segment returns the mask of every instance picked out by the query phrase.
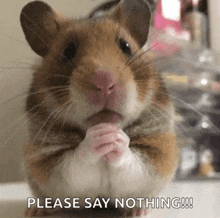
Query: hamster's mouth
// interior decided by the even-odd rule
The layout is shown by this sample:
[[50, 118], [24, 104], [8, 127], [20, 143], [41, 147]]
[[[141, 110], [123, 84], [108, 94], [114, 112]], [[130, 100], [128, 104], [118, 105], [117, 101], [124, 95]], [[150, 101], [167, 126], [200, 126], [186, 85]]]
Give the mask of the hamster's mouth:
[[122, 119], [122, 115], [114, 111], [107, 109], [105, 109], [101, 111], [94, 114], [87, 119], [87, 122], [90, 123], [88, 124], [92, 126], [102, 123], [117, 123]]

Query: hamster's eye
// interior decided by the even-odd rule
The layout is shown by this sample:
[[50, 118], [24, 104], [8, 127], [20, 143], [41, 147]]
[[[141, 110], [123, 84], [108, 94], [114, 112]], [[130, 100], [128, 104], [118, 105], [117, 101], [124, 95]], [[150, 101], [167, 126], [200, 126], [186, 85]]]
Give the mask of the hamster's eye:
[[68, 62], [73, 59], [76, 54], [77, 48], [75, 44], [70, 44], [68, 47], [67, 46], [63, 52], [63, 61], [64, 63]]
[[123, 53], [129, 56], [132, 54], [131, 49], [131, 47], [129, 43], [122, 38], [119, 38], [119, 46]]

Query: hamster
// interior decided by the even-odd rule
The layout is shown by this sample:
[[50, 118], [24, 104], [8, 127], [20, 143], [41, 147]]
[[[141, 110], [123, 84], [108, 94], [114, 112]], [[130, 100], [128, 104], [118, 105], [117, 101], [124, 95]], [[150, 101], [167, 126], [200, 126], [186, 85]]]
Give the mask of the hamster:
[[[158, 72], [154, 69], [146, 52], [142, 48], [148, 37], [153, 2], [145, 0], [114, 0], [101, 4], [86, 17], [79, 19], [69, 19], [54, 10], [46, 3], [39, 1], [30, 2], [22, 9], [20, 19], [22, 28], [27, 41], [34, 52], [42, 57], [42, 62], [34, 69], [33, 78], [26, 104], [29, 123], [29, 143], [24, 145], [25, 168], [29, 184], [35, 197], [42, 200], [46, 198], [61, 199], [79, 197], [81, 209], [85, 204], [85, 198], [95, 199], [105, 197], [110, 198], [113, 205], [113, 199], [144, 198], [149, 198], [157, 196], [173, 177], [176, 169], [178, 158], [178, 149], [176, 141], [174, 125], [174, 108], [162, 79]], [[119, 212], [124, 216], [140, 216], [145, 215], [149, 212], [143, 205], [141, 209], [137, 206], [131, 209], [122, 207]], [[26, 217], [59, 213], [52, 209], [29, 208], [25, 213]]]

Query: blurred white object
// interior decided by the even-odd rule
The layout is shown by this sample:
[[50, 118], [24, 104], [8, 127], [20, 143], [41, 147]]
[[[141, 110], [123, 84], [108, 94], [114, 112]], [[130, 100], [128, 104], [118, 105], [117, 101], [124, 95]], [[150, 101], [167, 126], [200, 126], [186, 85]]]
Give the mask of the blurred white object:
[[196, 151], [189, 147], [185, 147], [183, 148], [182, 149], [182, 157], [180, 166], [180, 170], [181, 176], [185, 177], [189, 175], [195, 168], [196, 167], [198, 162], [197, 161], [197, 155]]
[[[161, 1], [162, 5], [162, 10], [163, 8], [162, 13], [163, 17], [167, 19], [176, 21], [180, 21], [181, 9], [181, 4], [180, 0], [163, 0]], [[169, 6], [173, 5], [172, 6], [172, 7]]]

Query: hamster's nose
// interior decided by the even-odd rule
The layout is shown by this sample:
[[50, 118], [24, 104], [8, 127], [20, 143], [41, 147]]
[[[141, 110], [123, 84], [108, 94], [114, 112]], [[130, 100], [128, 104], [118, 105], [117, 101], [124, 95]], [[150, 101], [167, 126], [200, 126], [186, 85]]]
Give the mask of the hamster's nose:
[[97, 92], [101, 94], [108, 95], [112, 93], [115, 89], [116, 85], [116, 80], [113, 73], [112, 72], [104, 71], [96, 71], [96, 73], [92, 80], [93, 85], [95, 85]]

